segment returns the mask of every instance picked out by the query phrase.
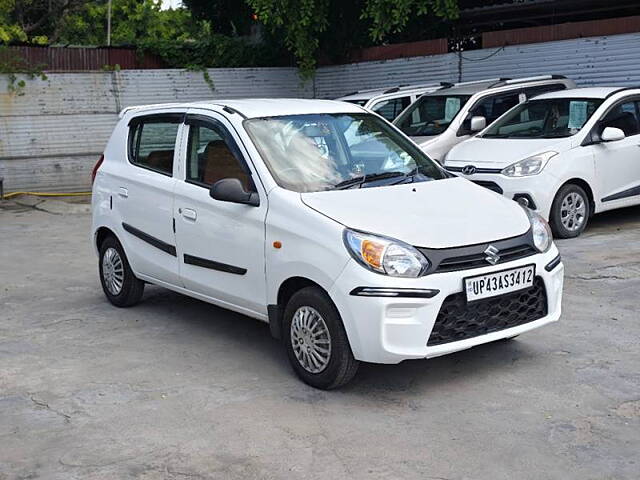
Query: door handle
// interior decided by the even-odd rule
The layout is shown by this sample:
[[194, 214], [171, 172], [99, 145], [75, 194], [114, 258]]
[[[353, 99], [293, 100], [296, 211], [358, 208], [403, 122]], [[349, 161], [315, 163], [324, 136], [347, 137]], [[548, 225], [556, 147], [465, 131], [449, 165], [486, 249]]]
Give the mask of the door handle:
[[123, 187], [120, 187], [118, 193], [119, 196], [123, 198], [128, 198], [128, 189]]
[[182, 214], [184, 218], [192, 221], [196, 221], [197, 217], [197, 214], [195, 210], [189, 208], [186, 208], [182, 209]]

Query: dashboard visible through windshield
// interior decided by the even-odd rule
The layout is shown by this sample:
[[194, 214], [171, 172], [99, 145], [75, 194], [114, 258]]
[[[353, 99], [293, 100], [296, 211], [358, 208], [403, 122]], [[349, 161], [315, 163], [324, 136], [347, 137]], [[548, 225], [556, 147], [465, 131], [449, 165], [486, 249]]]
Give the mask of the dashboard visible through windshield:
[[299, 192], [308, 192], [337, 189], [370, 187], [409, 182], [436, 180], [449, 176], [422, 151], [395, 130], [386, 122], [374, 114], [315, 114], [272, 117], [251, 119], [243, 122], [247, 131], [277, 183], [284, 188]]
[[559, 138], [572, 136], [579, 132], [603, 101], [602, 99], [586, 98], [554, 98], [552, 99], [534, 99], [516, 107], [502, 118], [498, 120], [481, 135], [482, 138]]
[[426, 95], [421, 97], [399, 116], [394, 123], [408, 136], [433, 136], [438, 135], [444, 132], [467, 102], [471, 97], [468, 95]]

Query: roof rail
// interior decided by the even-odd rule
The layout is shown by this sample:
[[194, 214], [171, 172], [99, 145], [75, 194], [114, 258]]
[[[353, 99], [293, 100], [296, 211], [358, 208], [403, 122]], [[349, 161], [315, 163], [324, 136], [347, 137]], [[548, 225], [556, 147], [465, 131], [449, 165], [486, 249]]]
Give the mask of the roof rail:
[[504, 78], [492, 78], [488, 79], [484, 79], [471, 81], [452, 83], [454, 82], [440, 82], [441, 89], [472, 85], [482, 83], [493, 82], [497, 82], [507, 80]]
[[543, 80], [560, 79], [566, 79], [567, 77], [563, 75], [553, 74], [545, 75], [518, 78], [510, 79], [500, 79], [501, 81], [495, 84], [490, 86], [489, 88], [494, 88], [500, 86], [517, 84], [524, 83], [539, 81]]
[[179, 103], [174, 102], [172, 103], [148, 104], [149, 105], [136, 105], [128, 106], [122, 109], [118, 114], [119, 118], [123, 118], [128, 112], [137, 110], [142, 111], [151, 109], [164, 108], [181, 108], [185, 106], [185, 103]]

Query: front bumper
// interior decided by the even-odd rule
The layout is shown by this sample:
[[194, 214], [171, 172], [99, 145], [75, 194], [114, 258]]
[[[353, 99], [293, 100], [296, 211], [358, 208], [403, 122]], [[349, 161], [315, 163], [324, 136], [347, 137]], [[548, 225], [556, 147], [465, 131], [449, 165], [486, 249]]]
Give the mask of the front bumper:
[[[549, 272], [544, 268], [559, 255], [555, 244], [548, 252], [527, 257], [508, 263], [462, 271], [432, 274], [416, 279], [406, 279], [389, 277], [368, 271], [354, 261], [350, 262], [336, 281], [329, 293], [341, 314], [355, 359], [368, 362], [393, 364], [409, 359], [431, 358], [470, 348], [477, 345], [515, 336], [559, 319], [561, 312], [561, 303], [564, 267], [561, 262]], [[510, 328], [440, 345], [426, 346], [444, 300], [450, 295], [463, 291], [463, 278], [528, 265], [536, 264], [536, 275], [544, 282], [547, 299], [547, 315], [542, 318]], [[439, 290], [433, 297], [392, 297], [354, 296], [349, 293], [362, 286], [385, 288]]]
[[[537, 175], [522, 177], [508, 177], [499, 173], [478, 173], [471, 175], [466, 175], [460, 172], [453, 171], [454, 174], [478, 184], [485, 186], [489, 183], [497, 185], [502, 192], [500, 193], [511, 200], [518, 196], [525, 195], [529, 196], [535, 204], [535, 211], [548, 221], [552, 203], [557, 189], [557, 179], [543, 171], [543, 172]], [[454, 163], [448, 162], [446, 167], [456, 167], [460, 168], [469, 164], [467, 163]]]

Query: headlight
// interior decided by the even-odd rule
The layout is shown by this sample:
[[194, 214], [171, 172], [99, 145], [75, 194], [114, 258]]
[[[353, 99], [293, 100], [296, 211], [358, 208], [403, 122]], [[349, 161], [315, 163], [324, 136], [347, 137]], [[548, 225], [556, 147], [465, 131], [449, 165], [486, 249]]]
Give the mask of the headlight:
[[552, 232], [547, 222], [538, 214], [528, 208], [523, 207], [529, 218], [532, 231], [534, 244], [537, 250], [542, 253], [546, 252], [552, 246]]
[[363, 266], [375, 272], [396, 277], [416, 278], [424, 274], [429, 266], [428, 260], [414, 247], [397, 240], [356, 231], [345, 229], [344, 234], [344, 242], [351, 256]]
[[514, 163], [503, 169], [501, 173], [510, 177], [521, 177], [539, 174], [544, 168], [550, 159], [559, 154], [554, 151], [549, 151], [529, 157]]

